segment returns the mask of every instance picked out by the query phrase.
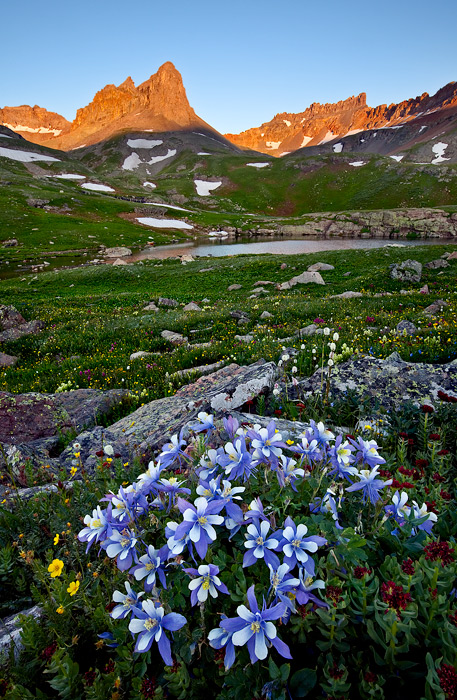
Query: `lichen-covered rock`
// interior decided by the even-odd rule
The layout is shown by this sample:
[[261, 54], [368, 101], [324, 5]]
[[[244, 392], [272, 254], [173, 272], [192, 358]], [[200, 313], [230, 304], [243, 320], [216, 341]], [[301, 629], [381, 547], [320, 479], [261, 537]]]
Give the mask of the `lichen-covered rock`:
[[321, 275], [317, 272], [312, 272], [306, 271], [298, 275], [283, 283], [278, 285], [278, 290], [287, 290], [299, 284], [308, 284], [312, 283], [321, 285], [325, 285], [325, 282]]
[[17, 363], [18, 359], [17, 357], [0, 352], [0, 367], [9, 367], [13, 366]]
[[407, 320], [402, 320], [397, 324], [396, 329], [397, 334], [410, 335], [415, 335], [417, 332], [417, 328], [414, 323]]
[[[195, 419], [199, 411], [208, 411], [216, 414], [234, 410], [241, 407], [247, 401], [271, 390], [275, 381], [277, 369], [276, 364], [262, 360], [246, 368], [232, 364], [181, 388], [175, 395], [156, 400], [144, 405], [129, 415], [105, 429], [99, 426], [79, 434], [76, 439], [80, 446], [81, 457], [87, 470], [94, 469], [96, 464], [95, 452], [104, 444], [110, 443], [116, 452], [121, 454], [123, 460], [128, 461], [137, 456], [145, 460], [151, 459], [154, 451], [161, 447], [190, 420]], [[70, 446], [60, 456], [61, 466], [70, 467], [73, 457], [73, 451]]]
[[179, 304], [176, 300], [169, 298], [167, 298], [159, 297], [158, 304], [160, 306], [172, 307], [173, 308], [177, 307]]
[[404, 262], [390, 265], [390, 277], [395, 280], [414, 282], [419, 282], [422, 274], [422, 267], [421, 263], [415, 260], [408, 259]]
[[[438, 390], [457, 393], [457, 361], [440, 365], [405, 362], [396, 351], [384, 360], [369, 356], [345, 362], [332, 368], [329, 393], [331, 400], [344, 398], [348, 391], [354, 391], [362, 399], [366, 400], [373, 406], [378, 403], [391, 412], [406, 401], [411, 400], [419, 404], [426, 402], [434, 404], [438, 401]], [[319, 393], [321, 389], [321, 370], [319, 369], [309, 378], [299, 382], [299, 393]], [[327, 377], [324, 376], [324, 385]]]
[[183, 335], [176, 332], [167, 330], [163, 330], [161, 333], [161, 337], [170, 342], [174, 345], [182, 345], [188, 343], [188, 337], [184, 337]]
[[429, 269], [434, 269], [445, 268], [450, 267], [450, 264], [444, 259], [440, 258], [429, 262], [425, 264], [425, 267]]

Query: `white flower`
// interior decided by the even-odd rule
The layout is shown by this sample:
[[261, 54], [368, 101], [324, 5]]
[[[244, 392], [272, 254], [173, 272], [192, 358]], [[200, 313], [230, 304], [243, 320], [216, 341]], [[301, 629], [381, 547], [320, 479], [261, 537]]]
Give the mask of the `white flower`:
[[329, 347], [331, 351], [335, 351], [336, 349], [336, 344], [334, 342], [330, 342], [332, 343], [329, 343]]
[[285, 362], [289, 360], [290, 359], [290, 355], [286, 353], [281, 357], [281, 358], [283, 362]]
[[301, 344], [301, 350], [304, 350], [305, 349], [305, 345], [303, 344]]
[[293, 366], [291, 370], [293, 372], [291, 373], [296, 373], [298, 370], [297, 366]]
[[274, 396], [278, 396], [280, 394], [280, 390], [276, 388], [274, 389], [273, 390], [273, 394]]
[[339, 335], [336, 331], [333, 335], [333, 339], [336, 343], [339, 339]]
[[325, 336], [329, 336], [330, 332], [330, 328], [326, 327], [323, 330], [323, 332]]
[[333, 359], [330, 358], [328, 361], [328, 366], [330, 367], [334, 365], [334, 363]]
[[104, 451], [105, 455], [109, 456], [113, 456], [114, 452], [114, 450], [112, 446], [108, 444], [104, 446]]

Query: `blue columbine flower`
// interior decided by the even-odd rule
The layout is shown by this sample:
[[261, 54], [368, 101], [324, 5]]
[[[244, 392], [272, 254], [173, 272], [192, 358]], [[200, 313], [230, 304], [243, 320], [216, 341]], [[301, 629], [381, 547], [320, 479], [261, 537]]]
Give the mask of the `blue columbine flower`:
[[248, 550], [245, 554], [243, 560], [243, 567], [250, 566], [256, 563], [260, 559], [264, 559], [266, 563], [276, 568], [279, 564], [279, 558], [271, 551], [278, 547], [280, 541], [274, 535], [268, 538], [267, 536], [270, 529], [270, 524], [266, 521], [249, 524], [247, 528], [246, 540], [244, 545]]
[[230, 416], [227, 418], [223, 417], [223, 424], [226, 431], [229, 437], [232, 442], [239, 428], [239, 423], [237, 419]]
[[197, 416], [199, 423], [191, 425], [190, 429], [197, 433], [206, 431], [208, 434], [215, 429], [214, 422], [214, 416], [205, 412], [199, 412]]
[[169, 468], [177, 459], [180, 465], [182, 462], [181, 457], [188, 459], [181, 447], [187, 444], [183, 438], [183, 430], [181, 430], [179, 437], [176, 434], [172, 436], [170, 443], [165, 444], [158, 458], [160, 465], [164, 468]]
[[131, 567], [133, 563], [133, 560], [137, 561], [136, 545], [137, 541], [137, 537], [133, 532], [126, 528], [121, 531], [113, 531], [110, 538], [103, 543], [102, 546], [106, 551], [109, 558], [116, 558], [116, 564], [121, 571], [125, 571]]
[[335, 475], [341, 478], [346, 478], [352, 483], [350, 476], [355, 476], [359, 473], [357, 467], [350, 465], [355, 459], [352, 454], [355, 448], [347, 441], [343, 442], [342, 436], [340, 434], [336, 439], [335, 444], [329, 449], [328, 453], [332, 467], [332, 468], [328, 473], [329, 476]]
[[156, 486], [157, 490], [168, 494], [168, 512], [175, 503], [175, 498], [177, 494], [185, 494], [189, 495], [191, 493], [190, 489], [182, 486], [185, 482], [185, 480], [180, 481], [174, 476], [167, 479], [163, 478], [159, 480]]
[[282, 453], [282, 448], [287, 448], [287, 446], [282, 440], [282, 436], [276, 429], [275, 422], [271, 421], [265, 429], [256, 424], [253, 430], [248, 430], [247, 434], [252, 440], [252, 447], [254, 448], [253, 459], [261, 463], [271, 464], [274, 467], [278, 464], [278, 459]]
[[178, 525], [175, 534], [175, 538], [178, 539], [189, 533], [190, 540], [194, 543], [199, 556], [203, 559], [211, 542], [215, 541], [217, 536], [213, 526], [223, 523], [224, 517], [217, 515], [224, 506], [224, 501], [212, 501], [210, 504], [204, 497], [200, 497], [195, 500], [194, 506], [183, 499], [178, 498], [178, 506], [182, 514], [184, 519], [182, 523]]
[[378, 454], [378, 446], [375, 440], [364, 440], [359, 436], [357, 440], [351, 439], [350, 441], [357, 451], [356, 455], [357, 461], [367, 464], [371, 469], [378, 465], [385, 464], [386, 460]]
[[322, 453], [317, 440], [308, 431], [303, 434], [301, 434], [301, 443], [290, 447], [291, 450], [301, 456], [302, 460], [307, 462], [310, 467], [312, 467], [314, 462], [322, 460]]
[[165, 630], [174, 631], [178, 630], [185, 625], [187, 621], [184, 616], [173, 612], [164, 616], [164, 608], [160, 606], [157, 607], [152, 600], [145, 600], [142, 606], [142, 610], [135, 610], [135, 617], [129, 622], [129, 630], [134, 634], [138, 634], [134, 652], [147, 652], [150, 648], [153, 641], [157, 641], [159, 651], [166, 665], [171, 667], [173, 664], [170, 642], [164, 631]]
[[205, 452], [205, 454], [200, 459], [198, 471], [199, 478], [205, 480], [209, 480], [215, 477], [220, 469], [219, 457], [224, 455], [224, 450], [220, 447], [216, 450], [211, 448]]
[[154, 461], [150, 461], [147, 470], [143, 473], [138, 476], [137, 480], [140, 490], [147, 496], [150, 492], [157, 493], [157, 482], [161, 473], [163, 469], [163, 466], [159, 464], [155, 465]]
[[334, 434], [330, 430], [326, 428], [323, 422], [316, 423], [314, 420], [310, 420], [310, 425], [309, 427], [312, 432], [313, 439], [317, 440], [318, 444], [325, 448], [327, 447], [329, 442], [335, 438]]
[[230, 442], [226, 444], [224, 449], [226, 454], [219, 457], [219, 463], [225, 468], [225, 472], [230, 480], [242, 478], [246, 482], [254, 471], [251, 455], [247, 449], [244, 435], [240, 436], [232, 443]]
[[270, 590], [272, 590], [275, 596], [281, 600], [287, 607], [294, 608], [293, 599], [296, 593], [295, 590], [300, 584], [300, 580], [293, 577], [290, 573], [290, 568], [288, 564], [284, 563], [276, 568], [269, 565], [270, 573]]
[[245, 513], [244, 518], [245, 520], [250, 522], [254, 521], [258, 522], [260, 520], [269, 522], [269, 518], [265, 515], [263, 505], [260, 498], [258, 497], [249, 503], [249, 510]]
[[218, 595], [218, 591], [225, 594], [229, 594], [227, 587], [221, 581], [217, 575], [219, 572], [219, 567], [211, 565], [200, 565], [198, 569], [190, 568], [183, 570], [188, 574], [197, 577], [191, 580], [188, 587], [191, 591], [191, 605], [193, 606], [199, 603], [206, 602], [209, 593], [215, 599]]
[[296, 466], [298, 462], [282, 454], [280, 456], [280, 463], [278, 466], [276, 474], [281, 488], [290, 485], [293, 490], [297, 493], [295, 483], [298, 478], [303, 478], [305, 473], [303, 469]]
[[308, 553], [315, 553], [319, 547], [327, 543], [325, 538], [318, 536], [313, 536], [305, 537], [308, 531], [307, 526], [303, 524], [295, 525], [292, 519], [288, 516], [285, 521], [285, 527], [282, 533], [282, 538], [279, 544], [279, 548], [284, 552], [284, 563], [288, 565], [291, 571], [296, 565], [303, 566], [308, 572], [310, 576], [314, 575], [314, 562]]
[[144, 591], [138, 594], [131, 588], [130, 582], [125, 582], [126, 594], [116, 590], [113, 594], [113, 600], [119, 604], [112, 609], [111, 617], [115, 619], [123, 619], [130, 614], [134, 615], [134, 609], [141, 608], [141, 604], [140, 597], [144, 595]]
[[[316, 498], [313, 503], [309, 504], [310, 509], [311, 513], [315, 513], [319, 512], [324, 513], [331, 513], [337, 529], [343, 529], [339, 523], [339, 517], [337, 509], [337, 504], [334, 492], [329, 488], [325, 494], [323, 498]], [[345, 499], [340, 499], [340, 504], [343, 500]]]
[[[232, 634], [221, 627], [209, 631], [208, 638], [211, 647], [219, 650], [225, 647], [225, 655], [224, 660], [225, 670], [229, 670], [235, 660], [235, 651], [232, 639]], [[222, 614], [221, 616], [222, 620], [228, 619], [226, 615]]]
[[268, 646], [273, 645], [284, 658], [292, 659], [289, 647], [277, 637], [276, 627], [271, 621], [276, 620], [284, 616], [287, 609], [283, 602], [268, 608], [264, 604], [262, 610], [259, 609], [254, 592], [254, 585], [248, 589], [247, 596], [251, 611], [244, 604], [237, 608], [238, 617], [222, 619], [219, 625], [231, 635], [231, 640], [234, 646], [242, 646], [246, 644], [250, 655], [251, 663], [265, 659], [268, 654]]
[[199, 484], [196, 489], [196, 493], [200, 496], [202, 496], [209, 501], [215, 500], [220, 500], [221, 496], [220, 491], [220, 481], [221, 475], [217, 476], [219, 477], [209, 480], [200, 479]]
[[379, 491], [392, 483], [392, 479], [384, 481], [378, 478], [378, 466], [375, 466], [371, 471], [367, 470], [361, 470], [358, 475], [360, 479], [359, 482], [350, 486], [345, 489], [348, 492], [352, 492], [358, 490], [363, 490], [363, 503], [368, 499], [375, 505], [380, 498]]
[[186, 533], [180, 537], [176, 537], [176, 531], [179, 526], [179, 524], [173, 521], [167, 523], [165, 530], [165, 535], [167, 538], [168, 559], [169, 558], [181, 555], [185, 548], [188, 547], [192, 556], [192, 544], [188, 533]]
[[163, 567], [164, 560], [161, 556], [161, 551], [156, 551], [152, 545], [148, 545], [146, 554], [139, 557], [139, 563], [129, 572], [134, 575], [135, 579], [139, 581], [145, 578], [144, 587], [145, 591], [148, 592], [152, 590], [156, 584], [156, 576], [157, 574], [163, 587], [167, 589], [165, 573]]
[[300, 605], [304, 605], [311, 601], [317, 606], [328, 608], [328, 604], [322, 601], [314, 595], [313, 590], [326, 588], [323, 580], [313, 580], [303, 568], [299, 568], [299, 573], [300, 585], [296, 593], [296, 597], [297, 601]]
[[110, 504], [106, 510], [102, 510], [99, 505], [94, 510], [93, 508], [92, 516], [88, 515], [84, 516], [84, 522], [86, 527], [81, 530], [78, 535], [78, 539], [82, 542], [87, 542], [86, 554], [94, 542], [102, 541], [111, 536], [112, 532], [112, 526], [110, 520], [111, 506]]

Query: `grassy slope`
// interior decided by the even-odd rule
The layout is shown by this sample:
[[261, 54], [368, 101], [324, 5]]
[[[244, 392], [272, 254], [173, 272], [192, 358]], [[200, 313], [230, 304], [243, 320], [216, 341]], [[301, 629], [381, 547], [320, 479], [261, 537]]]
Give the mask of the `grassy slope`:
[[[445, 361], [457, 356], [456, 260], [445, 271], [424, 269], [422, 283], [428, 283], [432, 292], [428, 297], [418, 293], [420, 285], [411, 285], [411, 295], [400, 295], [401, 283], [392, 281], [388, 275], [388, 264], [412, 257], [411, 249], [386, 248], [368, 251], [342, 251], [296, 256], [241, 256], [234, 258], [200, 259], [185, 266], [174, 260], [133, 265], [126, 267], [90, 267], [0, 282], [0, 297], [3, 303], [15, 304], [27, 319], [42, 318], [47, 326], [41, 334], [4, 344], [1, 350], [19, 357], [17, 367], [0, 371], [0, 389], [18, 392], [34, 390], [54, 392], [61, 383], [72, 381], [71, 388], [86, 386], [101, 388], [128, 386], [138, 392], [145, 390], [149, 399], [172, 393], [179, 382], [169, 386], [166, 373], [223, 359], [249, 362], [259, 358], [278, 359], [278, 339], [288, 338], [318, 317], [341, 332], [341, 341], [356, 350], [384, 356], [397, 349], [406, 358]], [[318, 260], [332, 263], [336, 270], [323, 273], [327, 286], [306, 285], [281, 293], [270, 285], [268, 298], [249, 299], [252, 286], [257, 280], [284, 281], [299, 273]], [[451, 303], [438, 325], [428, 325], [419, 311], [436, 298], [445, 298]], [[422, 330], [414, 338], [383, 337], [385, 325], [393, 329], [402, 318], [412, 319]], [[175, 350], [159, 335], [164, 328], [188, 335], [191, 343], [211, 342], [206, 348], [186, 347]], [[178, 308], [154, 313], [143, 311], [144, 304], [161, 296], [171, 296], [181, 304]], [[455, 246], [439, 246], [414, 248], [413, 257], [425, 263]], [[305, 345], [301, 360], [303, 373], [312, 370], [310, 349], [316, 340], [311, 338]], [[229, 312], [235, 309], [247, 310], [251, 320], [248, 325], [239, 327]], [[342, 301], [329, 296], [348, 290], [365, 292], [363, 298]], [[156, 357], [130, 362], [130, 354], [139, 350], [158, 352]], [[192, 299], [202, 305], [202, 312], [184, 312], [181, 307]], [[246, 345], [234, 339], [235, 334], [253, 333], [254, 340]], [[235, 282], [243, 285], [241, 291], [227, 292], [227, 287]], [[263, 322], [259, 316], [267, 309], [273, 316]], [[388, 291], [393, 295], [375, 298], [373, 292]], [[365, 333], [369, 325], [377, 329], [370, 335]], [[289, 265], [285, 271], [279, 268], [284, 260]], [[207, 266], [214, 269], [203, 274], [199, 271]], [[343, 276], [348, 269], [352, 272], [349, 278]]]

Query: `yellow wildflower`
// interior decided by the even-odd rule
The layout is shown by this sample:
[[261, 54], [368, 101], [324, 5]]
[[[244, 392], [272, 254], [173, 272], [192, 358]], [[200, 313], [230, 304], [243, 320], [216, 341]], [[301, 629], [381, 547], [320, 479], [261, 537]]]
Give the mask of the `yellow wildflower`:
[[57, 533], [55, 536], [53, 541], [54, 545], [57, 545], [59, 543], [60, 535]]
[[62, 605], [60, 605], [56, 610], [56, 611], [58, 614], [62, 614], [64, 613], [64, 609]]
[[67, 592], [71, 595], [69, 596], [74, 596], [77, 592], [80, 586], [80, 582], [81, 581], [77, 580], [70, 583], [68, 589], [67, 587]]
[[75, 466], [73, 466], [70, 470], [70, 475], [73, 476], [75, 475], [77, 471], [77, 467]]
[[58, 559], [54, 559], [48, 567], [48, 570], [53, 578], [61, 575], [64, 564], [63, 561], [62, 561]]

